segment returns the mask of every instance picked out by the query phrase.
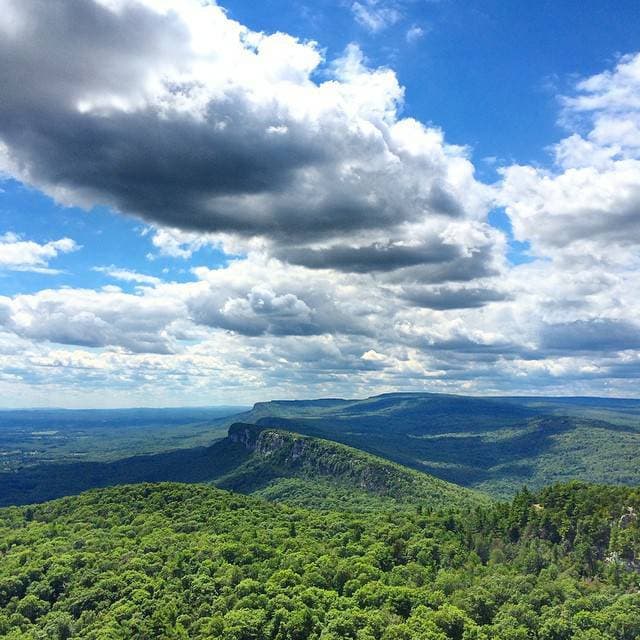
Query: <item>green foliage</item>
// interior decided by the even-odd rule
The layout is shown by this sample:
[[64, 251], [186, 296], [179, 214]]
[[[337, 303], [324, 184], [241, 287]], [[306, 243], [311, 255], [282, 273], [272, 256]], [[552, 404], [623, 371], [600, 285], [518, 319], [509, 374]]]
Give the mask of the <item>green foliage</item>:
[[484, 398], [422, 393], [391, 393], [359, 400], [278, 401], [256, 404], [253, 410], [242, 417], [243, 421], [341, 442], [463, 486], [474, 488], [498, 498], [509, 498], [524, 484], [537, 488], [574, 479], [592, 482], [634, 485], [640, 483], [640, 466], [637, 462], [637, 452], [640, 448], [640, 401], [590, 398]]
[[241, 411], [242, 407], [212, 407], [208, 408], [189, 408], [89, 410], [36, 409], [30, 410], [0, 410], [0, 471], [14, 471], [53, 462], [58, 463], [85, 461], [108, 461], [140, 454], [159, 453], [174, 449], [210, 445], [212, 441], [226, 436], [225, 418]]
[[[236, 640], [523, 640], [636, 640], [640, 633], [640, 489], [574, 484], [552, 486], [538, 493], [521, 490], [510, 504], [461, 505], [460, 510], [398, 507], [398, 503], [372, 500], [365, 511], [310, 510], [244, 496], [201, 485], [145, 484], [98, 490], [44, 504], [0, 509], [0, 636], [13, 639], [72, 638], [99, 640], [151, 639]], [[343, 501], [339, 490], [334, 503]]]
[[420, 473], [384, 459], [337, 443], [237, 422], [229, 430], [231, 440], [244, 443], [252, 452], [251, 456], [231, 472], [216, 481], [217, 486], [248, 494], [256, 493], [273, 500], [320, 508], [335, 507], [357, 509], [379, 508], [383, 503], [388, 506], [406, 504], [434, 507], [453, 505], [488, 503], [487, 497], [428, 475]]

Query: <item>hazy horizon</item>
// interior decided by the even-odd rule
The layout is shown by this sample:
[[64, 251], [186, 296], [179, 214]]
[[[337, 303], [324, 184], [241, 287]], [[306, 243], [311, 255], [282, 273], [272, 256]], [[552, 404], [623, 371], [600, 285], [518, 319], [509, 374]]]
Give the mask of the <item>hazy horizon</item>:
[[143, 410], [156, 411], [170, 410], [219, 409], [239, 410], [238, 413], [252, 409], [255, 404], [274, 402], [309, 402], [327, 400], [359, 401], [386, 395], [417, 395], [421, 394], [493, 399], [530, 399], [567, 400], [588, 399], [610, 401], [640, 401], [640, 396], [609, 396], [587, 395], [502, 394], [465, 394], [452, 391], [444, 392], [423, 390], [419, 391], [398, 390], [363, 396], [316, 396], [310, 397], [302, 396], [293, 398], [275, 397], [260, 399], [250, 403], [235, 405], [231, 404], [189, 405], [155, 405], [107, 406], [102, 407], [98, 406], [6, 406], [0, 405], [0, 412], [25, 411], [127, 411]]

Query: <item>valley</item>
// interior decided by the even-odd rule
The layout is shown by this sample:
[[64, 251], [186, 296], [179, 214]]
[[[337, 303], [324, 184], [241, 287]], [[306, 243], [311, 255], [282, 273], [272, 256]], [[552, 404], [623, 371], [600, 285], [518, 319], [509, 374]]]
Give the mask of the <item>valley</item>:
[[227, 435], [225, 426], [216, 429], [216, 422], [241, 411], [242, 407], [223, 407], [210, 408], [77, 410], [52, 409], [0, 410], [0, 472], [11, 471], [42, 464], [81, 461], [108, 461], [139, 454], [145, 454], [209, 444], [215, 439]]
[[[73, 412], [63, 449], [49, 448], [44, 454], [10, 466], [0, 473], [0, 505], [23, 504], [74, 494], [90, 488], [135, 482], [217, 482], [227, 474], [229, 483], [237, 467], [236, 487], [244, 486], [239, 478], [251, 476], [251, 465], [246, 465], [250, 452], [227, 434], [234, 424], [256, 425], [259, 430], [274, 430], [338, 443], [387, 461], [421, 473], [420, 477], [437, 478], [501, 500], [511, 498], [524, 484], [535, 490], [556, 482], [579, 480], [596, 483], [638, 485], [640, 473], [636, 452], [640, 449], [640, 402], [627, 400], [510, 398], [482, 398], [429, 394], [388, 394], [360, 400], [322, 400], [257, 403], [251, 410], [224, 417], [225, 410], [155, 410], [140, 425], [110, 428], [103, 412]], [[300, 471], [287, 464], [252, 474], [257, 477], [287, 478], [288, 474], [300, 475]], [[35, 412], [36, 421], [20, 416], [24, 430], [42, 432], [49, 423], [47, 417]], [[7, 443], [15, 423], [0, 423], [0, 432]], [[138, 444], [131, 455], [126, 453], [135, 437]], [[68, 454], [85, 446], [79, 459]], [[87, 416], [87, 425], [82, 427], [81, 415]]]
[[[499, 640], [637, 640], [640, 629], [640, 495], [634, 462], [621, 454], [626, 437], [635, 445], [637, 404], [623, 407], [529, 399], [487, 399], [427, 394], [392, 394], [365, 399], [262, 403], [232, 416], [216, 416], [185, 428], [177, 419], [159, 433], [186, 433], [211, 440], [204, 446], [173, 448], [174, 440], [155, 439], [152, 452], [113, 458], [113, 449], [103, 451], [96, 431], [94, 460], [70, 461], [64, 453], [0, 472], [0, 636], [8, 639], [167, 640]], [[594, 484], [608, 464], [611, 483]], [[547, 486], [522, 487], [524, 478]], [[48, 430], [44, 420], [30, 429]]]

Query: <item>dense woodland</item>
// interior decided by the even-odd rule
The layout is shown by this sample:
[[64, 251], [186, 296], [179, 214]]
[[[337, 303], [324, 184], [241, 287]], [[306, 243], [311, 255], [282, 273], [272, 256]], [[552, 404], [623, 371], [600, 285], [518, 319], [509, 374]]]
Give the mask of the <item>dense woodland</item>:
[[[637, 404], [594, 405], [573, 399], [558, 409], [551, 401], [503, 401], [414, 394], [375, 397], [364, 401], [328, 401], [258, 405], [229, 427], [228, 435], [207, 446], [166, 451], [114, 460], [105, 455], [97, 461], [71, 462], [63, 456], [46, 464], [31, 464], [0, 473], [0, 504], [12, 505], [0, 510], [0, 637], [16, 640], [90, 639], [95, 640], [640, 640], [640, 490], [637, 486]], [[540, 479], [558, 474], [600, 477], [607, 466], [613, 479], [633, 486], [609, 486], [574, 481], [515, 491], [516, 478]], [[487, 479], [502, 501], [445, 480], [451, 475]], [[440, 478], [417, 471], [422, 455], [433, 465], [441, 457]], [[179, 436], [178, 423], [167, 432]]]
[[578, 479], [588, 482], [640, 485], [640, 466], [636, 457], [640, 447], [640, 400], [592, 398], [495, 398], [423, 393], [392, 393], [359, 400], [276, 401], [256, 404], [251, 411], [234, 419], [341, 442], [460, 485], [477, 489], [498, 498], [509, 499], [524, 485], [539, 489], [550, 484]]
[[[534, 489], [575, 479], [587, 482], [639, 486], [640, 476], [637, 453], [640, 449], [640, 400], [593, 398], [485, 398], [424, 393], [395, 393], [358, 400], [277, 401], [257, 404], [249, 411], [222, 418], [231, 408], [180, 410], [63, 411], [55, 410], [0, 412], [0, 506], [40, 502], [98, 487], [141, 482], [217, 482], [247, 461], [247, 452], [227, 440], [227, 430], [236, 422], [256, 424], [262, 429], [275, 429], [341, 443], [424, 473], [423, 477], [437, 478], [505, 500], [510, 499], [524, 484]], [[253, 494], [256, 487], [237, 476], [222, 486]], [[244, 467], [245, 479], [252, 471]], [[254, 476], [264, 477], [264, 469]]]
[[466, 508], [432, 510], [427, 502], [393, 508], [383, 501], [365, 513], [348, 510], [318, 510], [273, 503], [201, 485], [143, 484], [98, 490], [36, 506], [6, 508], [0, 511], [0, 628], [3, 637], [14, 639], [154, 639], [297, 640], [310, 639], [405, 640], [633, 640], [640, 637], [640, 490], [573, 483], [554, 486], [535, 494], [523, 489], [511, 502]]

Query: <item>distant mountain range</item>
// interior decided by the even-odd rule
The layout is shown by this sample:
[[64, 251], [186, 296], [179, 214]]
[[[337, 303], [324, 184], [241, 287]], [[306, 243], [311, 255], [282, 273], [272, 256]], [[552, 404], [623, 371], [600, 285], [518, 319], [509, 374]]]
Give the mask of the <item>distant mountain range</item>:
[[[198, 441], [205, 441], [209, 423], [210, 446], [175, 448], [185, 427], [175, 423], [165, 429], [165, 451], [156, 442], [156, 453], [111, 459], [105, 453], [110, 442], [94, 437], [94, 459], [68, 460], [67, 453], [56, 460], [53, 446], [46, 462], [25, 464], [0, 474], [0, 505], [25, 504], [81, 492], [86, 489], [127, 483], [169, 481], [211, 483], [245, 493], [316, 507], [348, 503], [353, 508], [368, 509], [372, 501], [399, 505], [408, 502], [440, 507], [450, 502], [482, 502], [481, 494], [501, 498], [510, 497], [524, 484], [536, 489], [554, 482], [575, 479], [592, 482], [634, 485], [640, 482], [637, 454], [640, 449], [640, 401], [582, 398], [480, 398], [449, 395], [403, 393], [382, 395], [360, 400], [331, 399], [258, 403], [250, 410], [224, 419], [212, 414], [209, 422], [196, 423]], [[155, 427], [147, 426], [145, 438], [152, 438]], [[46, 424], [41, 419], [36, 426], [43, 435]], [[162, 415], [153, 415], [154, 424], [162, 425]], [[74, 448], [71, 437], [64, 451]]]
[[232, 419], [337, 441], [467, 487], [471, 487], [498, 497], [508, 498], [522, 485], [539, 488], [554, 482], [575, 479], [593, 482], [635, 485], [640, 481], [640, 466], [637, 461], [640, 450], [640, 400], [600, 398], [484, 398], [422, 393], [394, 393], [358, 400], [326, 399], [306, 401], [278, 401], [256, 404], [252, 410]]

